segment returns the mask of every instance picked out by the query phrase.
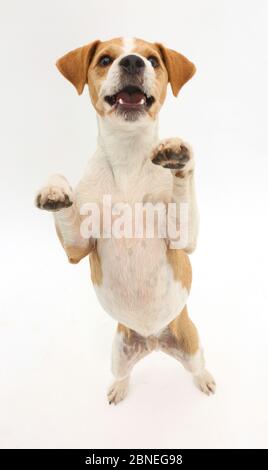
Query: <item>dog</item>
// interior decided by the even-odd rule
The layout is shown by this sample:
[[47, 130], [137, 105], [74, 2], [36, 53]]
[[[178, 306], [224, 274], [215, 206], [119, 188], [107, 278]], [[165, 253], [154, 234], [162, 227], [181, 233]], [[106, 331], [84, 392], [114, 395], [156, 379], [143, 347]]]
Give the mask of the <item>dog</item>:
[[[112, 349], [112, 370], [114, 382], [108, 391], [108, 403], [118, 404], [128, 394], [130, 371], [137, 362], [154, 350], [160, 350], [179, 360], [192, 375], [197, 386], [206, 394], [215, 393], [215, 382], [212, 376], [205, 368], [203, 352], [196, 327], [189, 318], [186, 305], [190, 290], [192, 273], [188, 255], [195, 250], [198, 230], [198, 216], [194, 183], [194, 161], [191, 146], [179, 138], [158, 139], [158, 115], [166, 97], [168, 82], [175, 98], [182, 87], [195, 73], [195, 65], [183, 55], [160, 44], [138, 39], [115, 38], [107, 41], [96, 40], [84, 46], [71, 51], [58, 60], [56, 64], [63, 76], [72, 83], [80, 96], [87, 83], [92, 104], [97, 112], [98, 128], [98, 139], [97, 150], [90, 160], [84, 175], [74, 191], [62, 175], [53, 175], [37, 193], [36, 204], [38, 208], [53, 212], [57, 235], [71, 263], [76, 263], [89, 254], [92, 281], [100, 304], [118, 323]], [[118, 204], [132, 208], [138, 204], [142, 214], [141, 222], [138, 228], [142, 228], [144, 223], [144, 210], [149, 204], [156, 205], [160, 203], [165, 207], [171, 203], [175, 204], [175, 225], [181, 224], [179, 208], [181, 204], [187, 205], [187, 244], [174, 248], [172, 237], [126, 236], [123, 229], [123, 236], [115, 236], [116, 229], [108, 236], [102, 227], [94, 230], [100, 214], [89, 217], [85, 208], [89, 204], [98, 206], [102, 216], [107, 208], [103, 198], [109, 194], [113, 208]], [[121, 225], [117, 206], [117, 212], [112, 209], [112, 223]], [[124, 222], [128, 221], [129, 212], [124, 212]], [[85, 236], [87, 226], [92, 229], [89, 236]]]

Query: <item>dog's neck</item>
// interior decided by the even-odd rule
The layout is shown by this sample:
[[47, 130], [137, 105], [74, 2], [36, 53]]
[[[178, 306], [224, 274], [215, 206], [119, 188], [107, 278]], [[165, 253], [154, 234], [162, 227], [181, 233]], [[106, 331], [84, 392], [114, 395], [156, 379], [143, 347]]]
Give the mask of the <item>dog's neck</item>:
[[116, 184], [121, 186], [122, 178], [125, 180], [135, 179], [141, 175], [145, 163], [151, 155], [152, 148], [155, 146], [158, 140], [158, 120], [151, 121], [132, 122], [120, 124], [113, 123], [110, 119], [99, 117], [98, 122], [99, 135], [98, 136], [98, 145], [100, 150], [107, 160], [112, 170]]

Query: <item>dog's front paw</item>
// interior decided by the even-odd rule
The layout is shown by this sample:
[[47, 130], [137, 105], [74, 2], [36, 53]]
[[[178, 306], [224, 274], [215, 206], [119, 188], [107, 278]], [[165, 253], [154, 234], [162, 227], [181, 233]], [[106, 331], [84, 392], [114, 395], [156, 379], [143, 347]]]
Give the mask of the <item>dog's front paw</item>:
[[185, 142], [178, 138], [169, 138], [161, 141], [158, 145], [153, 151], [152, 158], [152, 163], [156, 164], [173, 171], [171, 172], [177, 176], [183, 177], [188, 173], [192, 171], [194, 167], [193, 155], [191, 147]]
[[73, 193], [71, 188], [65, 178], [59, 175], [54, 175], [56, 176], [51, 177], [47, 185], [37, 192], [35, 203], [38, 208], [49, 211], [58, 211], [64, 208], [70, 207], [73, 203]]

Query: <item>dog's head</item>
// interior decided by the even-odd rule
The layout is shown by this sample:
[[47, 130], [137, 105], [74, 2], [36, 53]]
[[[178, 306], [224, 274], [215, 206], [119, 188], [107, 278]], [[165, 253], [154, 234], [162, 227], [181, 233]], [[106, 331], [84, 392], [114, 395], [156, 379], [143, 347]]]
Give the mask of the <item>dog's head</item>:
[[177, 96], [182, 86], [195, 74], [195, 65], [181, 54], [165, 47], [161, 44], [153, 43], [138, 39], [125, 40], [121, 38], [117, 38], [103, 42], [97, 40], [89, 44], [69, 52], [57, 61], [57, 66], [61, 73], [76, 87], [78, 94], [82, 94], [85, 84], [88, 84], [92, 102], [99, 115], [122, 121], [136, 121], [143, 118], [155, 119], [165, 99], [168, 81], [170, 82], [173, 94]]

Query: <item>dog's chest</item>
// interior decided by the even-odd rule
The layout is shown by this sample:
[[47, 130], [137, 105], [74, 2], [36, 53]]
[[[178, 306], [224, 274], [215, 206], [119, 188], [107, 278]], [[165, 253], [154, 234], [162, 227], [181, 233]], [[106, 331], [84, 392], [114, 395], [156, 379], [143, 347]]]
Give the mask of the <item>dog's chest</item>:
[[129, 204], [150, 202], [155, 203], [169, 201], [172, 191], [172, 176], [170, 172], [159, 166], [154, 165], [150, 160], [147, 160], [141, 168], [135, 168], [135, 161], [132, 165], [128, 163], [125, 166], [113, 168], [113, 184], [111, 189], [112, 195], [112, 199], [115, 201], [123, 201]]

